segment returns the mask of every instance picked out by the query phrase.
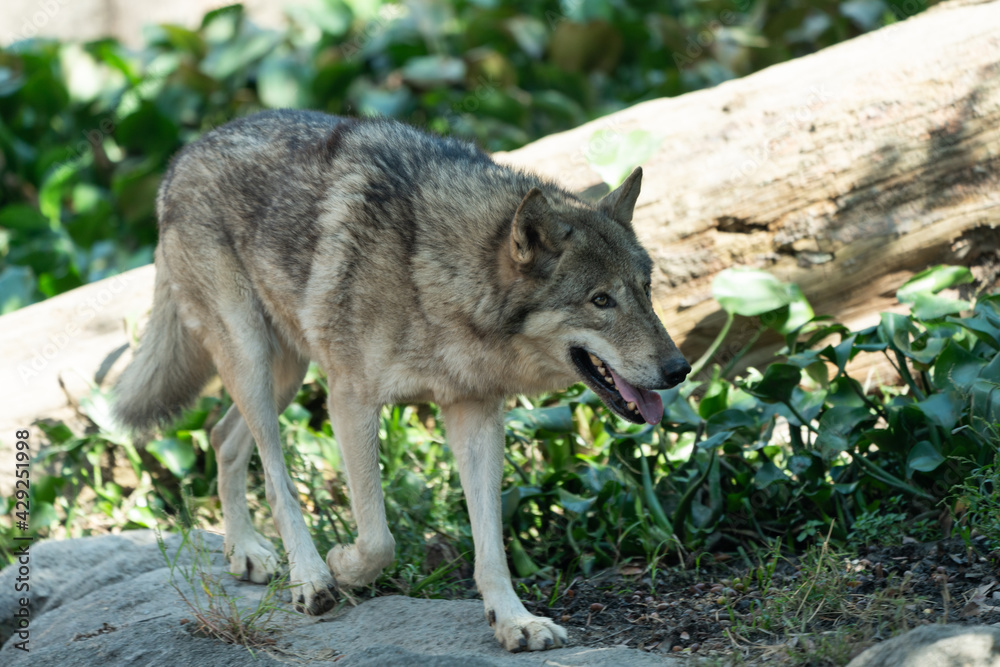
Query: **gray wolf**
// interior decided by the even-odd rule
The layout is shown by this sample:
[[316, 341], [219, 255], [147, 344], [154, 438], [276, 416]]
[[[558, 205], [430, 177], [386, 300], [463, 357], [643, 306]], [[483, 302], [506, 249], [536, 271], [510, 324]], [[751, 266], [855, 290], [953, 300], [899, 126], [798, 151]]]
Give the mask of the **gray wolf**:
[[[178, 154], [164, 178], [157, 199], [160, 234], [155, 259], [157, 269], [152, 315], [135, 357], [117, 384], [115, 413], [120, 423], [139, 430], [177, 415], [217, 372], [235, 403], [211, 432], [224, 520], [226, 554], [233, 574], [262, 583], [280, 568], [276, 550], [253, 527], [245, 496], [247, 464], [256, 440], [265, 476], [267, 499], [288, 557], [293, 594], [299, 609], [318, 615], [332, 608], [335, 588], [368, 585], [394, 558], [395, 543], [386, 521], [378, 464], [378, 417], [383, 404], [432, 401], [439, 404], [466, 496], [475, 545], [475, 578], [497, 640], [508, 650], [540, 650], [566, 643], [566, 630], [527, 611], [512, 589], [502, 538], [500, 491], [504, 454], [503, 402], [510, 394], [547, 392], [583, 380], [613, 412], [632, 422], [660, 422], [663, 407], [654, 389], [676, 386], [690, 370], [654, 312], [650, 299], [652, 262], [632, 231], [631, 219], [640, 188], [640, 169], [598, 203], [588, 203], [535, 175], [501, 166], [471, 144], [432, 136], [390, 120], [350, 120], [313, 112], [267, 111], [212, 130]], [[354, 544], [334, 547], [323, 561], [312, 542], [282, 454], [277, 417], [299, 390], [310, 358], [329, 376], [329, 415], [343, 458], [358, 534]]]

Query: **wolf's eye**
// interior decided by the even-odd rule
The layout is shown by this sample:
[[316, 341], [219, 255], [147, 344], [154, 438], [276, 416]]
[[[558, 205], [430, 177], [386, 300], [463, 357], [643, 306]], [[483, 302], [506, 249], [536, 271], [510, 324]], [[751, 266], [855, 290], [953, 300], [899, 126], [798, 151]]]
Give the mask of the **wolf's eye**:
[[614, 307], [616, 304], [614, 300], [609, 295], [601, 293], [593, 297], [591, 301], [597, 307], [602, 309]]
[[647, 298], [647, 300], [651, 300], [651, 284], [648, 283], [644, 285], [644, 291]]

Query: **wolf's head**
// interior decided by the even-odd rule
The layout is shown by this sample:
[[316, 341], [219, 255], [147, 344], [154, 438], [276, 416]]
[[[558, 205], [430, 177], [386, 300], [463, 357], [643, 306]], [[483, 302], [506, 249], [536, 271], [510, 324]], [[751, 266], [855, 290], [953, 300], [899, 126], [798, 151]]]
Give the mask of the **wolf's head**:
[[652, 261], [639, 243], [630, 223], [640, 188], [642, 171], [638, 167], [627, 180], [595, 205], [533, 188], [524, 198], [514, 215], [505, 259], [511, 276], [531, 287], [533, 307], [520, 331], [547, 361], [550, 372], [579, 377], [613, 412], [634, 423], [658, 423], [663, 415], [661, 398], [652, 390], [672, 388], [683, 380], [692, 368], [678, 350], [653, 310], [650, 294]]

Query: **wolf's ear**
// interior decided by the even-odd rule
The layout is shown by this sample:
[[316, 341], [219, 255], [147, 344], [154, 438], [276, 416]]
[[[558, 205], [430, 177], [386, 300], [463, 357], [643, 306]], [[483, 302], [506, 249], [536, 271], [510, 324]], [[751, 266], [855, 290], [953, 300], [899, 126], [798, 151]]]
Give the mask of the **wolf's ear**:
[[536, 187], [531, 189], [517, 208], [512, 222], [509, 245], [510, 256], [522, 272], [528, 271], [542, 260], [559, 256], [572, 230], [571, 226], [560, 220], [540, 189]]
[[636, 167], [630, 175], [619, 187], [602, 198], [598, 203], [598, 207], [610, 217], [630, 230], [635, 205], [640, 191], [642, 175], [642, 167]]

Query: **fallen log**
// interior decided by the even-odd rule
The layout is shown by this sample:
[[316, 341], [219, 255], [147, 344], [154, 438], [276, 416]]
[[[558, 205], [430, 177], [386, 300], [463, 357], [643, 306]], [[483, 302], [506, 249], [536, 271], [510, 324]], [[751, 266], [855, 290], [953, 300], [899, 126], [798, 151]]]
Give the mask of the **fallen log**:
[[[878, 311], [901, 309], [894, 297], [896, 289], [914, 273], [938, 262], [971, 266], [982, 287], [995, 288], [1000, 277], [1000, 2], [946, 2], [923, 14], [813, 54], [707, 90], [643, 103], [567, 132], [544, 138], [500, 159], [529, 167], [581, 191], [601, 183], [587, 158], [604, 148], [591, 143], [601, 129], [600, 142], [641, 129], [660, 139], [659, 149], [644, 165], [643, 189], [635, 211], [634, 228], [656, 261], [654, 300], [665, 323], [690, 359], [699, 356], [709, 345], [725, 319], [711, 295], [711, 281], [721, 270], [734, 266], [755, 266], [800, 286], [816, 310], [856, 328], [877, 321]], [[777, 346], [765, 344], [747, 358], [750, 363], [765, 363]], [[747, 323], [729, 347], [739, 349], [757, 327]]]

